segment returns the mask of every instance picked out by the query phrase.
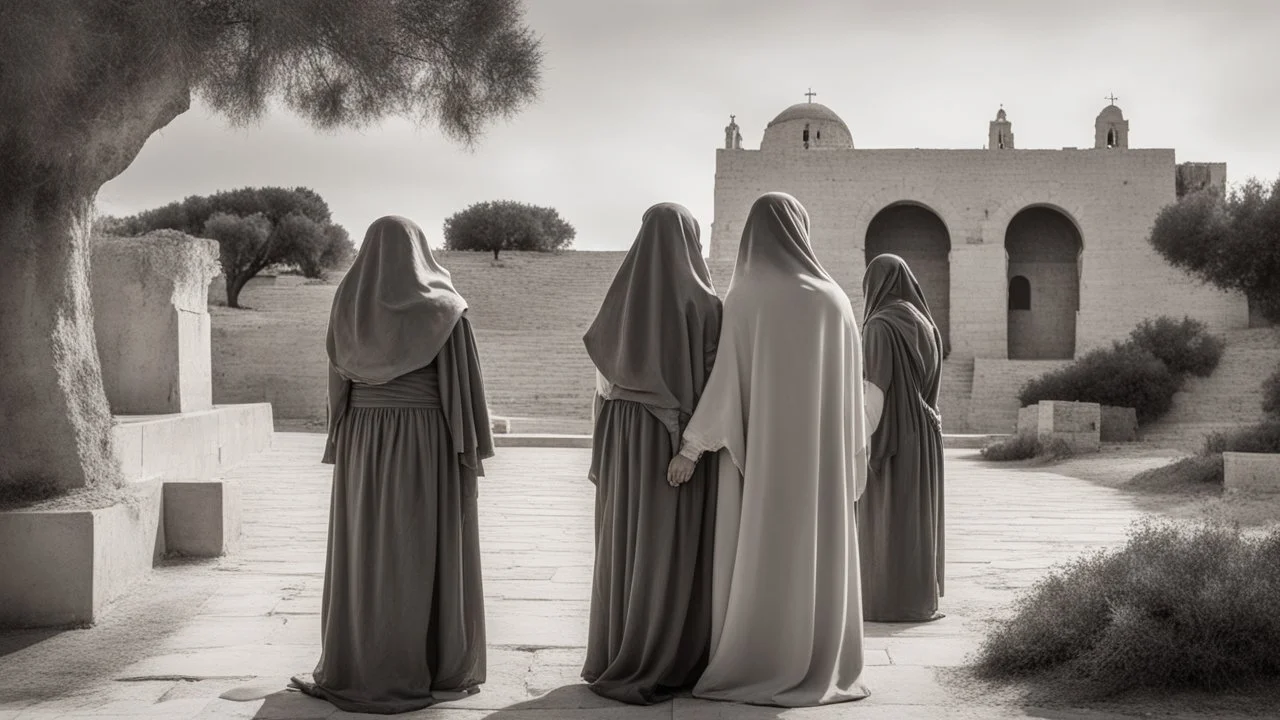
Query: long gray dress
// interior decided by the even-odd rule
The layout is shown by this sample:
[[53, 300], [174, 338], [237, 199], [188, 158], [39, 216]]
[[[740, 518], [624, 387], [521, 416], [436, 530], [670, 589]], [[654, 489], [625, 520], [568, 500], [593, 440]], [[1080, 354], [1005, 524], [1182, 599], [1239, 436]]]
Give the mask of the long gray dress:
[[595, 426], [590, 477], [596, 485], [596, 552], [587, 653], [582, 675], [596, 694], [632, 704], [651, 704], [670, 698], [676, 690], [691, 688], [707, 664], [711, 631], [712, 561], [717, 473], [714, 454], [699, 462], [692, 480], [676, 489], [666, 484], [666, 471], [674, 453], [670, 430], [643, 404], [626, 400], [604, 400]]
[[321, 612], [322, 654], [311, 682], [294, 679], [300, 688], [349, 712], [390, 714], [409, 711], [476, 692], [486, 678], [485, 624], [477, 516], [477, 476], [484, 474], [480, 460], [493, 455], [479, 366], [469, 321], [462, 319], [433, 363], [377, 386], [334, 378], [330, 402], [337, 417], [324, 460], [335, 463], [326, 572]]
[[645, 212], [640, 229], [583, 341], [597, 371], [595, 425], [589, 478], [596, 486], [596, 548], [587, 650], [582, 676], [596, 694], [632, 704], [652, 704], [670, 697], [675, 690], [693, 686], [707, 663], [711, 633], [712, 559], [717, 475], [713, 457], [698, 466], [692, 480], [675, 489], [667, 483], [667, 468], [676, 451], [681, 431], [693, 412], [716, 357], [722, 307], [701, 254], [700, 227], [686, 207], [661, 202]]
[[889, 301], [868, 318], [863, 329], [866, 379], [885, 391], [883, 418], [871, 438], [868, 486], [857, 504], [864, 620], [874, 622], [920, 622], [934, 618], [944, 587], [943, 453], [941, 421], [936, 407], [940, 388], [941, 354], [933, 324], [909, 302]]

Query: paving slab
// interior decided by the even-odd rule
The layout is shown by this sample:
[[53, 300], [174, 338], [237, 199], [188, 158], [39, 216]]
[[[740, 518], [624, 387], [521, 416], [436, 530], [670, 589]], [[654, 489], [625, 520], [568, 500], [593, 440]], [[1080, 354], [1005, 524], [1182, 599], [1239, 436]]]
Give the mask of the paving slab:
[[[489, 650], [489, 680], [478, 695], [398, 717], [456, 720], [723, 718], [1100, 718], [1104, 715], [983, 704], [940, 681], [940, 672], [962, 664], [977, 647], [982, 631], [1026, 588], [1054, 566], [1089, 550], [1123, 543], [1127, 527], [1141, 515], [1128, 499], [1115, 491], [1050, 473], [988, 465], [967, 451], [947, 450], [947, 587], [942, 620], [921, 625], [866, 624], [864, 681], [873, 694], [863, 701], [809, 709], [761, 708], [683, 698], [650, 707], [623, 706], [590, 693], [579, 679], [585, 644], [593, 555], [594, 488], [586, 479], [589, 450], [558, 447], [503, 447], [487, 465], [479, 496]], [[243, 549], [235, 556], [158, 568], [90, 630], [0, 635], [0, 720], [83, 717], [262, 718], [326, 718], [383, 717], [351, 714], [286, 688], [289, 676], [310, 672], [319, 656], [319, 621], [332, 468], [319, 464], [323, 435], [277, 432], [271, 448], [230, 474], [242, 484]]]

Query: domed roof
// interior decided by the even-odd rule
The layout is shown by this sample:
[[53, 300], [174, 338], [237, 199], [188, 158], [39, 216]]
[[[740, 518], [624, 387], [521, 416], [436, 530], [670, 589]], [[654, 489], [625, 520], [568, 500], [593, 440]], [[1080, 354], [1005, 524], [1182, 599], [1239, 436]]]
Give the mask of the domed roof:
[[819, 120], [836, 122], [843, 126], [845, 125], [843, 121], [834, 111], [822, 104], [813, 102], [802, 102], [788, 107], [767, 124], [767, 128], [779, 123], [794, 120]]
[[1123, 115], [1121, 110], [1118, 106], [1111, 104], [1102, 109], [1098, 116], [1099, 119], [1116, 120], [1123, 120]]

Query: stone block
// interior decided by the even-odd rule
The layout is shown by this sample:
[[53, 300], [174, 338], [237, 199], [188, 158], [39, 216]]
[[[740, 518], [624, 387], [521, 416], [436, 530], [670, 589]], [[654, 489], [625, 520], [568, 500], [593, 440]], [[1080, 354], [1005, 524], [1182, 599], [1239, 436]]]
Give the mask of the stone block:
[[212, 407], [211, 333], [206, 294], [211, 279], [220, 272], [216, 241], [194, 238], [175, 231], [161, 231], [138, 237], [95, 237], [92, 250], [92, 290], [95, 312], [95, 331], [105, 391], [115, 414], [139, 414], [189, 412]]
[[220, 406], [204, 411], [167, 415], [143, 416], [117, 416], [114, 431], [116, 448], [127, 482], [141, 482], [151, 480], [207, 480], [225, 472], [243, 460], [269, 447], [273, 429], [272, 407], [266, 403]]
[[88, 510], [13, 511], [0, 513], [0, 602], [0, 627], [54, 627], [93, 624], [107, 604], [119, 597], [165, 553], [164, 533], [159, 521], [163, 490], [158, 481], [135, 486], [127, 499], [110, 507]]
[[1074, 452], [1095, 452], [1100, 449], [1101, 433], [1101, 406], [1095, 403], [1085, 403], [1054, 401], [1046, 401], [1020, 409], [1018, 413], [1018, 433], [1024, 435], [1034, 435], [1044, 443], [1063, 440]]
[[1229, 491], [1245, 491], [1259, 493], [1280, 493], [1280, 454], [1232, 452], [1224, 452], [1224, 487]]
[[1101, 406], [1100, 417], [1100, 438], [1102, 442], [1135, 442], [1138, 438], [1138, 425], [1135, 409], [1110, 406]]
[[165, 544], [168, 552], [188, 557], [215, 557], [236, 552], [239, 548], [241, 537], [241, 489], [238, 481], [221, 479], [209, 481], [172, 481], [164, 483], [163, 514]]

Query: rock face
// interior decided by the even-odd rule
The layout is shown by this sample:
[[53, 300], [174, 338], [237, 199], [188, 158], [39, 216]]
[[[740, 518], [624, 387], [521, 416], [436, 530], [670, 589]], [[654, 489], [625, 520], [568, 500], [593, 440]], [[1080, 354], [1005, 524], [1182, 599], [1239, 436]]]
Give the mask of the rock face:
[[220, 273], [216, 241], [196, 238], [174, 231], [160, 231], [137, 237], [95, 237], [92, 246], [92, 288], [95, 311], [95, 330], [105, 392], [114, 414], [164, 414], [205, 410], [212, 406], [210, 320], [205, 294], [211, 280]]

